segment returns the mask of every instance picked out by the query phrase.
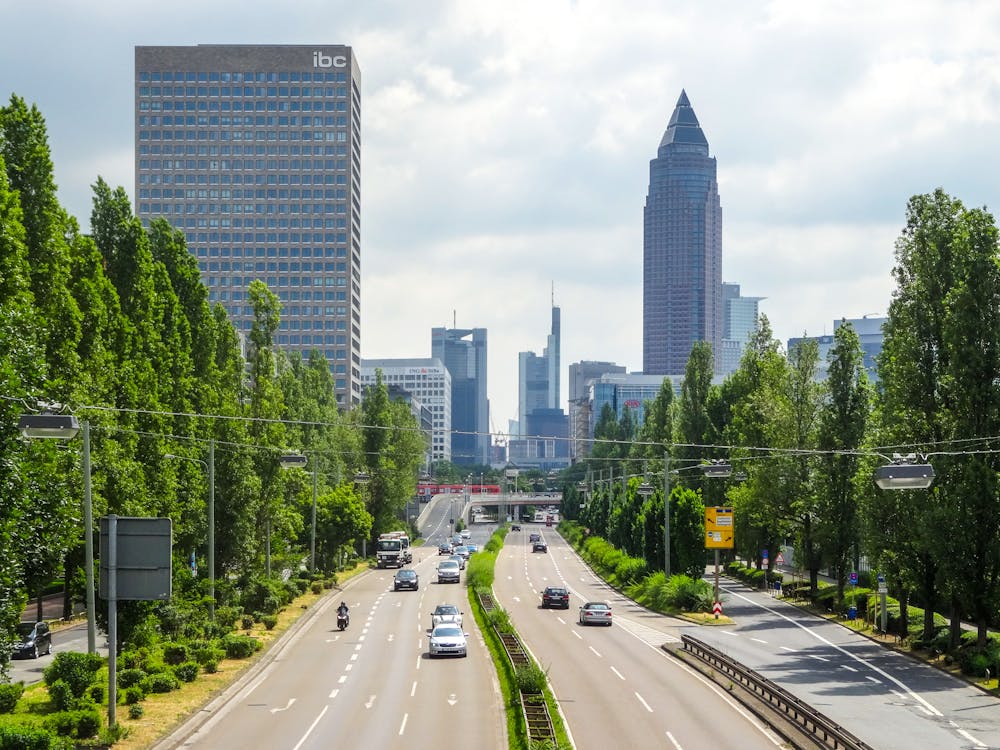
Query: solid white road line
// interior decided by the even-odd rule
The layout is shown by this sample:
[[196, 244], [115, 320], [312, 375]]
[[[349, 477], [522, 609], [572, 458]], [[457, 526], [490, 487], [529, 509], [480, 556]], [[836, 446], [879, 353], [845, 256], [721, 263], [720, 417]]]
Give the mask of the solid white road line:
[[329, 706], [324, 706], [319, 714], [296, 745], [294, 746], [293, 750], [299, 750], [305, 742], [308, 737], [325, 714]]

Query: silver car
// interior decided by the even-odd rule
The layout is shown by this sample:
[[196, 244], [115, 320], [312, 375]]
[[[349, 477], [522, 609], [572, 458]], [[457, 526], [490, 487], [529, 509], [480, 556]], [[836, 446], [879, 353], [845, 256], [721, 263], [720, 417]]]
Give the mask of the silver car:
[[458, 563], [453, 560], [449, 559], [440, 562], [437, 567], [437, 573], [438, 583], [460, 583], [460, 568]]
[[612, 622], [612, 613], [611, 606], [605, 602], [586, 602], [579, 610], [579, 625], [596, 624], [611, 626]]
[[460, 569], [464, 570], [466, 566], [466, 559], [463, 555], [455, 554], [447, 558], [456, 562], [459, 564]]
[[466, 635], [459, 625], [446, 624], [434, 627], [429, 640], [429, 654], [431, 658], [438, 656], [451, 655], [467, 657], [467, 642]]
[[432, 618], [432, 629], [443, 624], [452, 624], [461, 627], [463, 623], [463, 614], [456, 605], [450, 604], [439, 604], [431, 614]]

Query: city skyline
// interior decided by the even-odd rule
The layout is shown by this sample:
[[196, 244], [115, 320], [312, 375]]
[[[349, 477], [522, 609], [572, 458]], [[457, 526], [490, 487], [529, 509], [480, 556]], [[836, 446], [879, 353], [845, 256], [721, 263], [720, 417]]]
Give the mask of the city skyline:
[[779, 340], [831, 332], [831, 320], [886, 313], [890, 298], [894, 240], [902, 229], [907, 198], [940, 186], [969, 205], [1000, 206], [1000, 187], [989, 177], [1000, 134], [1000, 66], [996, 65], [1000, 16], [991, 3], [966, 3], [960, 15], [934, 2], [828, 6], [781, 4], [670, 8], [637, 0], [612, 8], [593, 3], [439, 3], [417, 8], [335, 2], [294, 4], [276, 24], [272, 5], [250, 2], [136, 7], [112, 0], [93, 7], [57, 0], [41, 25], [38, 11], [22, 3], [4, 11], [11, 28], [24, 29], [0, 49], [5, 99], [14, 92], [39, 108], [46, 118], [60, 200], [85, 228], [89, 223], [92, 185], [99, 175], [134, 198], [132, 49], [138, 45], [245, 44], [342, 44], [352, 46], [362, 71], [362, 357], [427, 357], [426, 330], [439, 325], [490, 330], [490, 399], [494, 425], [502, 429], [517, 410], [517, 352], [533, 345], [537, 326], [550, 309], [550, 283], [567, 322], [562, 331], [562, 364], [585, 360], [612, 361], [641, 370], [641, 214], [651, 148], [683, 87], [709, 130], [725, 209], [723, 278], [758, 296]]

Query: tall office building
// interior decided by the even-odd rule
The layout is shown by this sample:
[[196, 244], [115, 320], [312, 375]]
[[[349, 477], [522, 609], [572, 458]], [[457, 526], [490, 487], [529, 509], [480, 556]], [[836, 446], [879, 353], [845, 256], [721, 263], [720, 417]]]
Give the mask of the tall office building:
[[196, 45], [135, 47], [135, 154], [136, 210], [144, 225], [161, 216], [185, 234], [188, 248], [196, 257], [212, 303], [222, 303], [238, 331], [245, 337], [254, 317], [246, 291], [253, 280], [261, 279], [283, 304], [276, 344], [285, 351], [321, 351], [331, 365], [338, 402], [346, 409], [360, 402], [360, 263], [360, 71], [351, 47], [322, 45]]
[[585, 360], [569, 365], [568, 398], [569, 435], [571, 439], [570, 456], [571, 460], [587, 456], [590, 452], [592, 423], [590, 389], [592, 381], [606, 374], [626, 374], [626, 368], [611, 362]]
[[487, 396], [487, 332], [486, 328], [462, 329], [436, 328], [431, 331], [432, 357], [443, 362], [451, 375], [452, 462], [458, 464], [488, 464], [490, 460], [490, 449], [489, 406]]
[[759, 317], [759, 303], [764, 297], [745, 297], [741, 295], [739, 284], [723, 283], [721, 289], [724, 313], [723, 334], [720, 349], [715, 352], [715, 370], [717, 374], [726, 375], [738, 369], [745, 346], [756, 331]]
[[518, 394], [519, 434], [526, 435], [527, 419], [534, 411], [541, 409], [559, 409], [561, 396], [560, 370], [561, 366], [561, 312], [559, 307], [553, 305], [551, 309], [551, 326], [546, 346], [541, 357], [530, 351], [519, 352], [519, 389]]
[[721, 237], [722, 213], [716, 176], [716, 159], [709, 156], [708, 143], [686, 94], [682, 91], [658, 148], [657, 157], [650, 162], [650, 180], [644, 215], [643, 370], [646, 375], [683, 375], [693, 344], [698, 341], [709, 341], [718, 356], [723, 326], [721, 295]]

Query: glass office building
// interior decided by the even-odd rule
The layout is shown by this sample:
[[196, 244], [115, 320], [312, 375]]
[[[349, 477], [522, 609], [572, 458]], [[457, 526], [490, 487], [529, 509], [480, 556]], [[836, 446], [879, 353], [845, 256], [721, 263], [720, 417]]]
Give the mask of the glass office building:
[[721, 236], [722, 214], [716, 175], [716, 159], [709, 156], [708, 143], [686, 94], [682, 91], [658, 148], [657, 157], [650, 162], [649, 190], [644, 211], [643, 335], [643, 370], [645, 374], [683, 375], [694, 342], [707, 340], [718, 354], [722, 337], [723, 315], [721, 300]]
[[276, 346], [286, 351], [321, 351], [328, 361], [335, 380], [338, 403], [348, 409], [361, 400], [360, 315], [360, 71], [351, 47], [323, 45], [196, 45], [135, 47], [135, 210], [145, 225], [161, 216], [185, 234], [188, 248], [196, 257], [212, 303], [221, 303], [245, 340], [254, 316], [246, 292], [253, 279], [262, 280], [283, 304]]
[[489, 406], [487, 395], [487, 332], [486, 328], [460, 329], [449, 329], [442, 327], [434, 327], [431, 332], [431, 351], [432, 357], [443, 362], [451, 377], [451, 408], [452, 430], [451, 446], [452, 462], [456, 464], [486, 464], [490, 462], [491, 450]]

